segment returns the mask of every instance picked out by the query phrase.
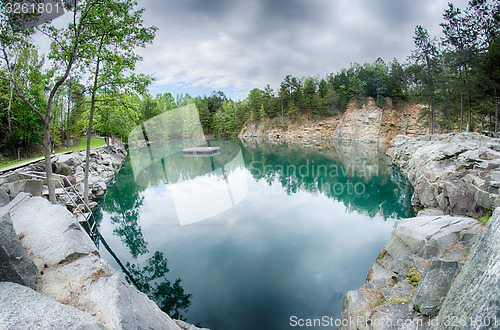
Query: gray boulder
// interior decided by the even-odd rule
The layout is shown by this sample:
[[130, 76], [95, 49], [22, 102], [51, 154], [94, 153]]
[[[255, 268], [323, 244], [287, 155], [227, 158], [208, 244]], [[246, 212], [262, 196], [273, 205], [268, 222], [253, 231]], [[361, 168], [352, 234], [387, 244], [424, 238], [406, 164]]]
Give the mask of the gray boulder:
[[[500, 209], [497, 208], [490, 219], [484, 231], [480, 236], [455, 283], [449, 292], [443, 304], [438, 316], [438, 320], [456, 320], [462, 323], [461, 329], [492, 329], [500, 326], [500, 248]], [[449, 329], [454, 328], [443, 323], [437, 324], [433, 329]]]
[[13, 282], [33, 288], [36, 278], [38, 272], [37, 268], [31, 259], [24, 250], [14, 230], [9, 214], [7, 213], [0, 217], [0, 282]]
[[98, 321], [89, 314], [83, 312], [73, 307], [61, 304], [43, 296], [29, 288], [13, 283], [3, 281], [0, 285], [0, 324], [3, 329], [79, 329], [83, 330], [106, 329]]
[[411, 325], [412, 321], [412, 312], [411, 305], [400, 303], [390, 303], [384, 305], [386, 312], [376, 311], [371, 317], [372, 329], [381, 330], [398, 330], [402, 329], [401, 325], [405, 325], [406, 324]]
[[0, 207], [2, 207], [6, 205], [10, 202], [10, 198], [8, 193], [7, 192], [4, 188], [0, 188]]
[[24, 235], [23, 244], [27, 251], [53, 264], [66, 262], [77, 259], [88, 254], [98, 254], [96, 247], [88, 235], [78, 223], [73, 215], [67, 211], [67, 209], [61, 205], [53, 205], [45, 199], [40, 197], [34, 197], [22, 201], [22, 211], [19, 205], [10, 211], [16, 233]]
[[87, 287], [85, 300], [92, 301], [96, 308], [103, 312], [100, 317], [105, 324], [113, 325], [122, 329], [154, 329], [177, 330], [181, 328], [151, 300], [144, 294], [140, 292], [134, 287], [128, 284], [120, 273], [109, 277], [102, 277], [97, 281]]
[[425, 269], [412, 301], [417, 310], [418, 310], [423, 314], [429, 316], [436, 316], [438, 313], [444, 300], [450, 289], [453, 282], [462, 268], [462, 264], [455, 261], [449, 261], [437, 258], [433, 258]]
[[65, 163], [57, 161], [57, 162], [52, 163], [52, 169], [55, 174], [59, 174], [61, 175], [68, 176], [73, 175], [73, 171], [70, 166], [69, 166]]
[[13, 198], [21, 192], [25, 192], [30, 194], [33, 196], [42, 196], [43, 181], [38, 179], [26, 179], [24, 180], [20, 180], [9, 183], [6, 186], [8, 189], [11, 197]]

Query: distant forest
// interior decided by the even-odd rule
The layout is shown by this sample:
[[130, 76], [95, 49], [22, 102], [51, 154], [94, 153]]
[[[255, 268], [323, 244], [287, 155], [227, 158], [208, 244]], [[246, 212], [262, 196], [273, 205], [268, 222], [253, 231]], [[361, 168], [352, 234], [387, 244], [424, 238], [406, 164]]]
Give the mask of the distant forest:
[[[12, 159], [20, 152], [21, 156], [28, 157], [40, 153], [44, 140], [44, 131], [50, 126], [50, 142], [53, 148], [66, 145], [71, 138], [91, 130], [102, 135], [115, 136], [125, 140], [135, 126], [163, 112], [194, 102], [197, 106], [204, 132], [213, 136], [236, 136], [250, 121], [260, 122], [270, 118], [274, 124], [286, 128], [286, 119], [294, 120], [323, 118], [344, 112], [349, 102], [354, 99], [362, 102], [371, 96], [380, 107], [384, 107], [386, 98], [391, 98], [395, 104], [414, 102], [423, 105], [420, 120], [429, 127], [429, 133], [448, 131], [485, 131], [498, 132], [498, 99], [500, 91], [500, 0], [471, 0], [464, 10], [450, 4], [443, 13], [442, 29], [443, 37], [439, 39], [432, 37], [422, 25], [415, 28], [414, 47], [406, 62], [401, 63], [394, 59], [387, 62], [379, 57], [373, 63], [353, 64], [349, 67], [323, 77], [298, 77], [287, 75], [276, 90], [269, 85], [251, 90], [245, 100], [235, 102], [219, 91], [207, 96], [173, 95], [168, 93], [151, 96], [146, 89], [152, 78], [140, 74], [130, 77], [125, 63], [111, 53], [119, 42], [129, 42], [120, 52], [128, 51], [132, 46], [142, 46], [153, 41], [155, 29], [137, 30], [132, 26], [127, 33], [135, 33], [144, 40], [127, 40], [109, 37], [109, 52], [100, 53], [102, 49], [95, 49], [82, 57], [79, 65], [68, 66], [68, 76], [58, 81], [53, 73], [42, 71], [45, 58], [26, 37], [14, 53], [11, 43], [21, 40], [2, 38], [3, 55], [0, 70], [0, 153]], [[85, 64], [96, 64], [96, 78], [85, 80], [80, 73]], [[103, 71], [114, 77], [112, 81], [102, 81]], [[15, 55], [15, 65], [6, 61], [10, 52]], [[141, 59], [129, 53], [131, 62]], [[64, 63], [69, 63], [69, 56], [59, 58]], [[48, 57], [57, 62], [58, 58], [52, 53]], [[74, 39], [68, 39], [66, 47]]]

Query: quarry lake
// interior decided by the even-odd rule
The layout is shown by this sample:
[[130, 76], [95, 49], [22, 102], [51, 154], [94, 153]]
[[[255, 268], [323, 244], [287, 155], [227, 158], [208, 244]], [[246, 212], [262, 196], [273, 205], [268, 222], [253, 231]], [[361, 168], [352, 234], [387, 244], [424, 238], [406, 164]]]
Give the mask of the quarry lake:
[[164, 309], [173, 313], [189, 300], [189, 308], [177, 310], [188, 322], [212, 329], [288, 329], [298, 324], [295, 320], [327, 317], [333, 320], [340, 318], [343, 297], [347, 291], [358, 288], [364, 283], [368, 271], [390, 236], [396, 219], [412, 216], [411, 204], [412, 188], [398, 169], [386, 164], [384, 147], [371, 143], [290, 143], [259, 140], [213, 140], [206, 143], [217, 152], [203, 155], [189, 155], [182, 152], [182, 147], [160, 146], [141, 152], [130, 151], [125, 164], [108, 190], [96, 212], [100, 232], [106, 243], [100, 245], [101, 256], [117, 269], [121, 268]]

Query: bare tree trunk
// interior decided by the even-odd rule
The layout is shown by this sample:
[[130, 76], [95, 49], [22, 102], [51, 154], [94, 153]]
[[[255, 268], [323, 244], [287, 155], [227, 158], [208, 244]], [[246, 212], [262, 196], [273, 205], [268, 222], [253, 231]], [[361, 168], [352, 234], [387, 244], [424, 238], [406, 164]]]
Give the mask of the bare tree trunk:
[[[7, 113], [8, 125], [9, 137], [12, 138], [12, 134], [11, 117], [11, 110], [13, 94], [13, 89], [12, 82], [10, 82], [10, 96], [9, 100]], [[16, 152], [15, 147], [13, 142], [12, 145], [12, 150], [14, 157], [16, 154]]]
[[68, 88], [68, 101], [67, 105], [68, 105], [67, 109], [66, 128], [66, 144], [69, 149], [70, 146], [70, 132], [69, 128], [70, 122], [70, 116], [71, 112], [70, 103], [70, 96], [69, 85]]
[[468, 75], [468, 69], [469, 68], [465, 67], [465, 72], [467, 91], [467, 98], [468, 114], [468, 118], [467, 123], [466, 132], [470, 132], [471, 126], [471, 109], [470, 100], [471, 96], [470, 95], [470, 91]]
[[463, 95], [462, 78], [462, 69], [461, 66], [459, 70], [460, 84], [460, 103], [461, 107], [460, 118], [460, 134], [463, 130]]
[[47, 182], [49, 194], [49, 199], [52, 204], [56, 204], [55, 186], [53, 178], [51, 158], [51, 145], [50, 122], [50, 116], [45, 118], [44, 129], [44, 155], [46, 172]]
[[88, 205], [89, 201], [89, 174], [90, 152], [91, 141], [92, 129], [93, 117], [95, 109], [95, 102], [97, 90], [98, 80], [99, 74], [100, 58], [97, 59], [96, 69], [94, 73], [94, 85], [92, 91], [91, 101], [91, 105], [89, 119], [89, 123], [87, 135], [86, 158], [84, 176], [84, 200]]
[[496, 85], [494, 90], [495, 94], [495, 137], [497, 137], [498, 133], [498, 94]]

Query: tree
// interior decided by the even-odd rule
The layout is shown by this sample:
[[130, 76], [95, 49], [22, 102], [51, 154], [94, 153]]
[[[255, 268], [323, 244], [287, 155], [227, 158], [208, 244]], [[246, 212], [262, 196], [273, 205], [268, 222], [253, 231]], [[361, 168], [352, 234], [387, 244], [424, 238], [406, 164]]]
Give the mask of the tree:
[[[465, 74], [465, 82], [467, 94], [467, 110], [468, 116], [466, 130], [468, 132], [470, 131], [471, 123], [471, 89], [469, 79], [469, 73], [475, 54], [475, 42], [477, 38], [477, 33], [474, 27], [475, 19], [469, 14], [462, 16], [461, 10], [453, 5], [451, 2], [445, 11], [443, 15], [445, 22], [441, 24], [445, 36], [444, 43], [450, 47], [454, 52], [459, 69], [460, 82], [462, 82], [462, 74]], [[461, 101], [461, 119], [460, 130], [462, 130], [463, 114], [463, 102]], [[462, 100], [462, 92], [461, 93], [461, 98]]]
[[423, 76], [421, 80], [423, 81], [425, 93], [425, 97], [430, 109], [430, 121], [429, 130], [430, 134], [434, 134], [435, 119], [434, 108], [435, 78], [436, 73], [438, 69], [438, 50], [434, 39], [431, 39], [426, 29], [421, 26], [417, 26], [415, 30], [414, 43], [417, 49], [412, 52], [412, 57], [416, 62], [418, 64], [422, 64], [423, 68]]
[[[52, 172], [51, 161], [51, 134], [52, 108], [57, 92], [68, 77], [74, 65], [79, 59], [79, 52], [87, 40], [82, 37], [82, 30], [85, 23], [89, 18], [89, 13], [93, 4], [84, 0], [78, 6], [76, 0], [64, 2], [66, 10], [74, 9], [71, 23], [66, 27], [60, 29], [47, 23], [36, 28], [47, 36], [52, 42], [51, 47], [64, 41], [65, 47], [59, 47], [59, 51], [55, 51], [55, 47], [52, 47], [48, 57], [52, 60], [48, 69], [43, 72], [38, 82], [30, 81], [31, 86], [21, 86], [16, 78], [15, 73], [17, 64], [13, 59], [19, 50], [31, 47], [31, 36], [34, 32], [33, 28], [18, 30], [16, 25], [11, 23], [8, 16], [4, 13], [0, 13], [0, 43], [3, 61], [7, 70], [7, 75], [1, 78], [11, 81], [15, 92], [26, 104], [44, 123], [44, 156], [49, 195], [49, 199], [52, 203], [56, 203], [55, 188]], [[32, 86], [42, 83], [50, 89], [48, 96], [46, 106], [42, 109], [34, 105], [27, 92]]]
[[96, 41], [88, 46], [81, 52], [82, 62], [84, 70], [91, 69], [92, 77], [89, 123], [87, 134], [87, 146], [84, 182], [84, 199], [88, 203], [89, 188], [88, 183], [90, 156], [90, 151], [93, 116], [95, 111], [98, 91], [103, 88], [112, 89], [119, 89], [128, 86], [144, 90], [150, 80], [145, 75], [137, 75], [130, 73], [135, 68], [135, 63], [142, 58], [134, 52], [136, 47], [143, 47], [154, 39], [156, 28], [152, 27], [146, 28], [142, 26], [142, 16], [144, 9], [134, 10], [136, 2], [131, 0], [114, 1], [94, 0], [94, 4], [89, 12], [91, 18], [84, 27], [82, 34], [89, 40]]

